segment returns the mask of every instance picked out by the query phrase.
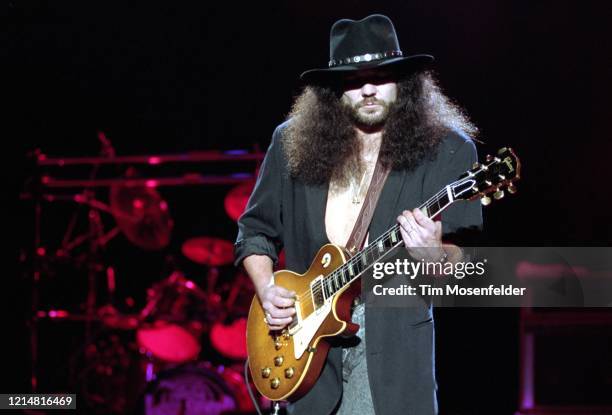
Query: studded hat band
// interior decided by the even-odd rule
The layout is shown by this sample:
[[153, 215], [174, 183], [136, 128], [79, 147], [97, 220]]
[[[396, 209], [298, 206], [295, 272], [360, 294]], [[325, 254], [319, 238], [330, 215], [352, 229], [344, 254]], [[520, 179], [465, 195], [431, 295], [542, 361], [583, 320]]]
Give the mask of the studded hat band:
[[330, 60], [328, 65], [330, 68], [341, 65], [346, 65], [350, 64], [367, 62], [393, 57], [399, 57], [403, 56], [401, 50], [395, 50], [379, 53], [370, 53], [362, 55], [354, 56], [341, 59], [334, 59]]

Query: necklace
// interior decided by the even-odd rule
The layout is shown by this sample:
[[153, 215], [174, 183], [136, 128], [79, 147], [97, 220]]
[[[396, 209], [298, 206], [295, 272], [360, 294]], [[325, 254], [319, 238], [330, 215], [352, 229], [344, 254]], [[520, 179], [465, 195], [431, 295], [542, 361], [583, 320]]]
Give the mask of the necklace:
[[368, 172], [368, 170], [366, 167], [362, 176], [358, 188], [355, 184], [355, 180], [351, 180], [352, 196], [352, 203], [356, 205], [360, 204], [362, 202], [361, 197], [362, 190], [364, 181], [366, 176]]

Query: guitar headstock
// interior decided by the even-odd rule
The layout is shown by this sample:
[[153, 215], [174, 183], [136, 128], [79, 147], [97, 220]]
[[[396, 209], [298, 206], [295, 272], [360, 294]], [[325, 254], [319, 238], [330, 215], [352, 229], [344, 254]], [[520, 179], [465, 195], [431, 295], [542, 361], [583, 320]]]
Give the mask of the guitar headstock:
[[483, 163], [475, 163], [473, 167], [461, 176], [454, 182], [450, 184], [451, 189], [455, 200], [473, 200], [479, 197], [483, 205], [489, 205], [492, 200], [490, 196], [492, 194], [494, 199], [498, 200], [504, 197], [506, 189], [511, 194], [515, 194], [517, 190], [513, 183], [520, 179], [520, 161], [514, 152], [511, 148], [503, 148], [498, 151], [496, 156], [492, 156], [488, 155]]

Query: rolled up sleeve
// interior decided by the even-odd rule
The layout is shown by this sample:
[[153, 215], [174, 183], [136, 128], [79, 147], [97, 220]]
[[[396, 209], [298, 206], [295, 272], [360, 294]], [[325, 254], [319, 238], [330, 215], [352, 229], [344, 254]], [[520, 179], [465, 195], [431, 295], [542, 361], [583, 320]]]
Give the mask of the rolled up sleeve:
[[235, 265], [240, 266], [245, 258], [251, 255], [267, 255], [276, 263], [278, 259], [278, 253], [282, 247], [282, 220], [281, 216], [282, 198], [282, 177], [284, 169], [281, 163], [280, 144], [280, 129], [276, 128], [269, 147], [261, 167], [253, 192], [250, 197], [245, 211], [238, 221], [238, 235], [234, 247]]

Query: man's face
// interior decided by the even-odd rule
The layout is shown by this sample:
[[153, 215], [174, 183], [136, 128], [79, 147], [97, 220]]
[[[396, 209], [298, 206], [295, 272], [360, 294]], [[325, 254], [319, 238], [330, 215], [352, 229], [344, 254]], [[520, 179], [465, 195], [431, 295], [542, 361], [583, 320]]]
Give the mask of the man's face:
[[350, 108], [353, 119], [356, 123], [370, 127], [374, 127], [383, 124], [389, 113], [390, 105], [396, 101], [397, 97], [397, 84], [392, 76], [388, 73], [377, 71], [367, 71], [355, 74], [348, 77], [344, 80], [343, 87], [343, 94], [341, 100], [343, 104]]

